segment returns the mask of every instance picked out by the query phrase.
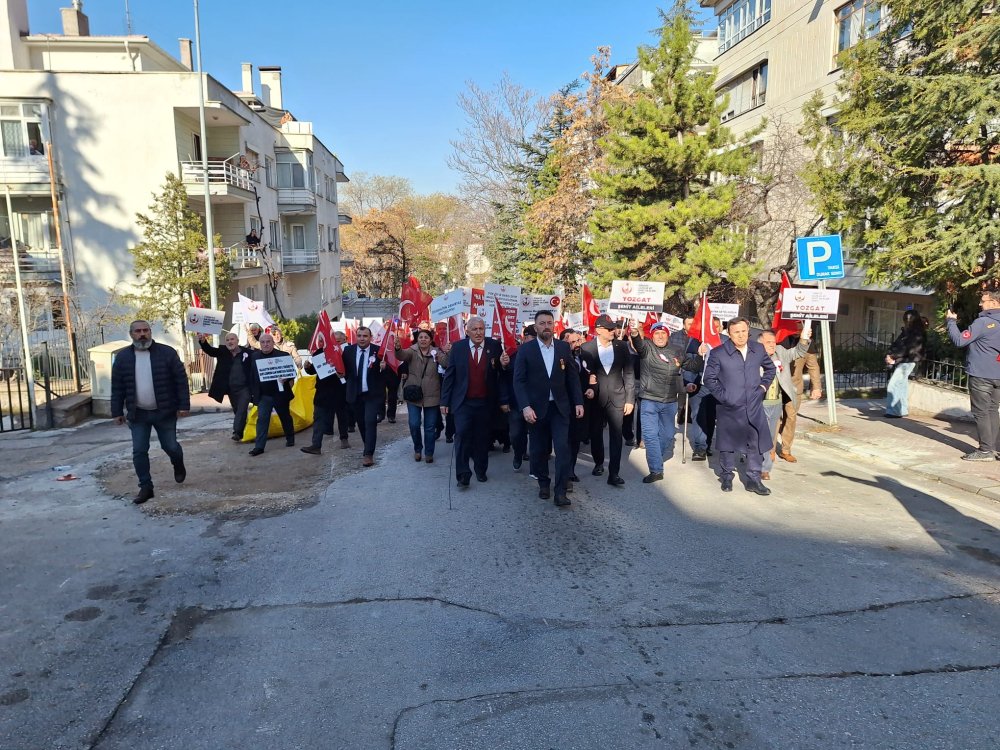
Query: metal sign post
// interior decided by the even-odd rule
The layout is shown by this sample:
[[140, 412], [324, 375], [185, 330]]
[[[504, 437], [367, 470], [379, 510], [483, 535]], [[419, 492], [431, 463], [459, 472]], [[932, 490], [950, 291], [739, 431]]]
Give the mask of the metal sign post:
[[[830, 320], [821, 320], [822, 345], [824, 364], [824, 374], [827, 386], [828, 416], [828, 425], [837, 426], [835, 377], [834, 373], [830, 324]], [[820, 290], [826, 290], [826, 281], [819, 280], [817, 285]]]

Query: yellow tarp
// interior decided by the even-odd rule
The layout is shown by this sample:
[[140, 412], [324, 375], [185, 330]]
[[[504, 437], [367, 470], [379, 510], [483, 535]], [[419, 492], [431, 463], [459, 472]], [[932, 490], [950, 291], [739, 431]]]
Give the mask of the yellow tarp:
[[[315, 375], [306, 375], [297, 379], [292, 388], [294, 396], [290, 406], [295, 432], [303, 430], [312, 425], [314, 418], [313, 404], [317, 379]], [[247, 422], [242, 441], [247, 442], [253, 442], [256, 437], [257, 411], [256, 405], [250, 405]], [[268, 433], [269, 437], [278, 437], [283, 436], [284, 432], [277, 414], [272, 412]]]

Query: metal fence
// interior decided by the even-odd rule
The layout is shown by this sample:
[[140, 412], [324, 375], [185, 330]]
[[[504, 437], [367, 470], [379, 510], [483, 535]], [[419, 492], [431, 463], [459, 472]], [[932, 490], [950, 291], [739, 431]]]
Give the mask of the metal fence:
[[964, 364], [949, 360], [924, 360], [916, 370], [916, 378], [940, 386], [968, 393], [968, 375]]

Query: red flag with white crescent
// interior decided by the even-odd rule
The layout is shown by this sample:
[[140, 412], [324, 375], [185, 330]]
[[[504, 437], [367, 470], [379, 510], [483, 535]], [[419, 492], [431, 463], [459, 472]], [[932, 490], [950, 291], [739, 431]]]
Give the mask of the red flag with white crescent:
[[689, 336], [703, 343], [708, 344], [713, 347], [721, 346], [722, 343], [720, 335], [714, 330], [712, 313], [707, 299], [707, 295], [703, 293], [699, 300], [699, 304], [694, 317], [694, 321], [689, 331]]
[[787, 290], [792, 288], [787, 273], [782, 270], [782, 277], [777, 301], [775, 305], [772, 326], [776, 333], [776, 341], [780, 343], [787, 337], [797, 335], [799, 331], [799, 327], [796, 321], [785, 319], [781, 317], [781, 311], [783, 306], [784, 296]]
[[592, 334], [596, 331], [595, 323], [600, 314], [599, 306], [590, 289], [587, 284], [583, 284], [582, 289], [583, 325], [587, 330], [587, 332]]

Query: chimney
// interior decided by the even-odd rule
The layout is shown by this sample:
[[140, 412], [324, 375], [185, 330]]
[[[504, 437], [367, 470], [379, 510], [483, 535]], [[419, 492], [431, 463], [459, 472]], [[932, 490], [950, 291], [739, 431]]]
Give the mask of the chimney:
[[179, 38], [180, 52], [180, 63], [189, 70], [193, 70], [193, 55], [192, 40], [185, 38]]
[[73, 4], [72, 8], [62, 8], [61, 12], [63, 27], [63, 34], [66, 36], [89, 36], [90, 34], [88, 17], [82, 11], [82, 0], [73, 0]]
[[283, 109], [282, 101], [281, 70], [280, 66], [265, 67], [261, 66], [259, 70], [261, 82], [261, 99], [265, 105], [279, 110]]
[[253, 80], [253, 67], [251, 63], [241, 63], [242, 75], [242, 92], [252, 94], [254, 93]]

